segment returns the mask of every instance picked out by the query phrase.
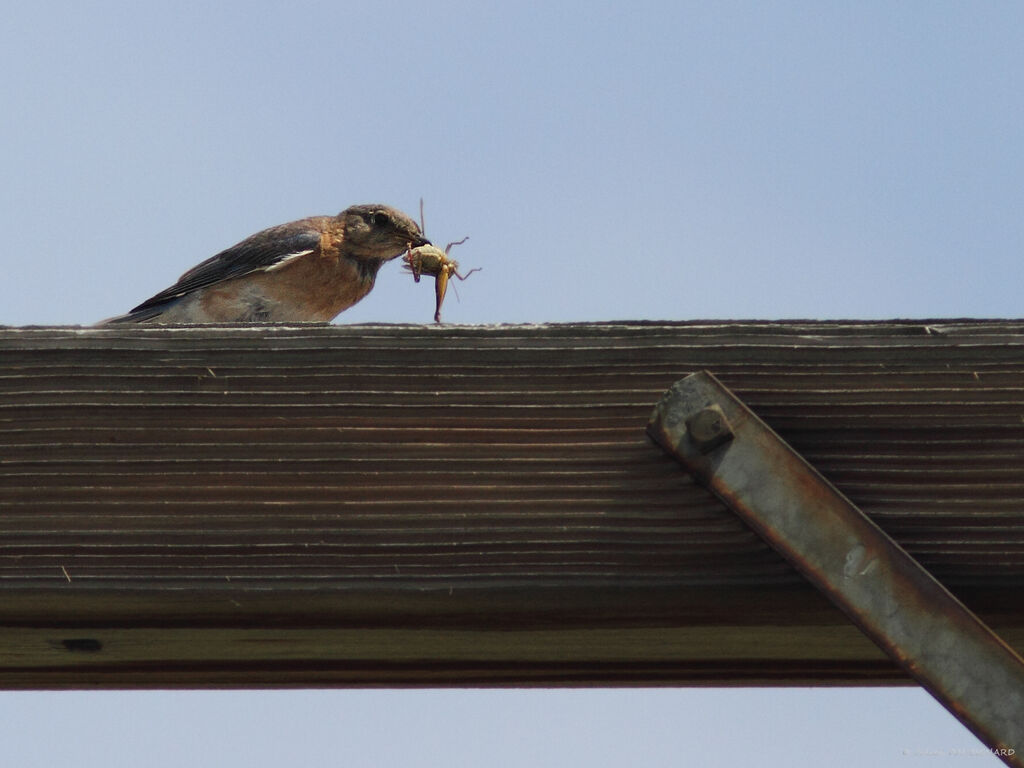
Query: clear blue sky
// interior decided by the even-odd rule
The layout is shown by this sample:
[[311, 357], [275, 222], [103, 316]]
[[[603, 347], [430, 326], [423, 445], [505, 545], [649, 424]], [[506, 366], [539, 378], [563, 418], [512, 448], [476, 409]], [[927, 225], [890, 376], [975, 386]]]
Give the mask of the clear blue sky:
[[[425, 197], [428, 235], [441, 244], [470, 235], [453, 254], [466, 267], [483, 267], [446, 304], [446, 320], [463, 323], [712, 318], [1020, 317], [1024, 233], [1024, 5], [1008, 2], [662, 2], [524, 2], [511, 7], [449, 2], [51, 3], [10, 3], [0, 24], [0, 268], [0, 324], [87, 324], [123, 311], [170, 284], [187, 268], [260, 228], [360, 202], [387, 202], [412, 213]], [[977, 748], [977, 742], [923, 693], [916, 691], [696, 691], [539, 692], [446, 692], [219, 694], [0, 694], [0, 754], [6, 765], [244, 765], [309, 764], [390, 765], [699, 764], [832, 765], [997, 764], [990, 758], [901, 754]], [[429, 322], [433, 293], [391, 264], [383, 269], [374, 292], [337, 322]]]

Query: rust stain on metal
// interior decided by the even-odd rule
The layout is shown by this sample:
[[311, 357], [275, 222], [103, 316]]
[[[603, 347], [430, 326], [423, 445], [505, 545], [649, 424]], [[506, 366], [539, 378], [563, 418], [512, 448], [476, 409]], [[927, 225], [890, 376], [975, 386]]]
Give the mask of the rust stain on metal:
[[[1009, 765], [1024, 765], [1016, 750], [1024, 746], [1024, 661], [936, 580], [709, 373], [691, 375], [673, 385], [656, 407], [647, 429], [651, 436], [833, 601], [869, 636]], [[712, 409], [719, 408], [722, 423], [732, 425], [733, 439], [708, 446], [708, 437], [716, 431]]]

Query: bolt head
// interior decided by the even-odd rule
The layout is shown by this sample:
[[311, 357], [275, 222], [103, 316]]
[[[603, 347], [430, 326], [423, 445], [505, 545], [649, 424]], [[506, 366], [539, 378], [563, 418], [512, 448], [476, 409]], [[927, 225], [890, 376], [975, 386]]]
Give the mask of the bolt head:
[[733, 434], [727, 419], [719, 406], [714, 404], [706, 407], [688, 419], [686, 423], [688, 435], [702, 453], [707, 453], [732, 439]]

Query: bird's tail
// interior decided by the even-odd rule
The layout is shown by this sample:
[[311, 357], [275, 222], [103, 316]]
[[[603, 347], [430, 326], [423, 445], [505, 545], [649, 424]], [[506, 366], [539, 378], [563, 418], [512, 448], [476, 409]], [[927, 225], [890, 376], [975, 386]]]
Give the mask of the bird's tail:
[[143, 323], [148, 322], [162, 315], [166, 307], [162, 306], [152, 306], [147, 308], [133, 310], [127, 313], [102, 320], [95, 324], [98, 326], [114, 324], [137, 323]]

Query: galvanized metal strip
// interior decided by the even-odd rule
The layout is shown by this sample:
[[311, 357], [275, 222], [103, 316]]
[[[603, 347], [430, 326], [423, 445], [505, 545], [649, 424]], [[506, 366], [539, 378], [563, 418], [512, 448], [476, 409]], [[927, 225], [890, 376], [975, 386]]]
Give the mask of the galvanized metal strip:
[[703, 371], [679, 380], [664, 395], [651, 416], [647, 433], [705, 486], [730, 507], [848, 615], [871, 638], [1007, 764], [1024, 767], [1024, 660], [740, 401], [711, 374]]

